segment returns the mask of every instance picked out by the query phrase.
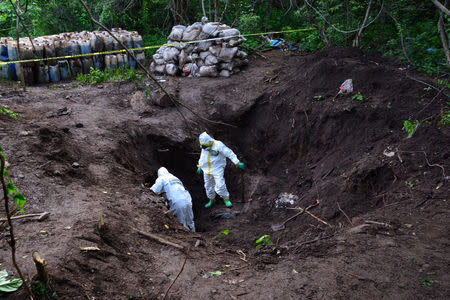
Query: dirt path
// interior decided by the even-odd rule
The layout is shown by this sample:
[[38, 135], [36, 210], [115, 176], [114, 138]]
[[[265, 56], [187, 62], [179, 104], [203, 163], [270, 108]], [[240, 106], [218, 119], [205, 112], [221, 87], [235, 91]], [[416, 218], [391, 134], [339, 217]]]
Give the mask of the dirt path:
[[[431, 102], [436, 93], [408, 78], [395, 62], [351, 49], [331, 49], [304, 56], [277, 52], [266, 53], [269, 59], [254, 58], [246, 70], [230, 78], [171, 78], [163, 82], [180, 100], [205, 118], [228, 123], [237, 127], [209, 124], [182, 108], [186, 120], [170, 105], [159, 106], [144, 96], [145, 83], [116, 83], [79, 87], [74, 83], [32, 87], [25, 94], [2, 82], [0, 102], [19, 114], [19, 122], [0, 115], [0, 143], [8, 160], [11, 177], [27, 199], [26, 212], [50, 211], [47, 221], [15, 221], [18, 241], [18, 259], [28, 277], [34, 274], [30, 251], [38, 250], [47, 261], [59, 299], [161, 299], [183, 264], [186, 253], [138, 235], [137, 230], [153, 233], [190, 248], [186, 266], [169, 293], [169, 299], [447, 299], [450, 295], [448, 179], [450, 150], [450, 128], [437, 126], [441, 111], [449, 109], [442, 94]], [[244, 175], [230, 165], [225, 173], [234, 206], [229, 210], [220, 202], [211, 210], [203, 209], [205, 199], [202, 178], [194, 174], [199, 152], [197, 135], [205, 130], [231, 147], [248, 167]], [[141, 187], [141, 183], [153, 183], [159, 166], [165, 166], [182, 180], [193, 196], [198, 234], [186, 232], [167, 211], [162, 201]], [[294, 207], [305, 207], [320, 199], [320, 204], [310, 211], [331, 225], [326, 225], [304, 213], [288, 223], [285, 230], [273, 232], [270, 226], [293, 215], [295, 211], [279, 207], [279, 198], [291, 197]], [[6, 227], [0, 225], [0, 267], [14, 273], [10, 263]], [[353, 78], [356, 91], [363, 95], [363, 101], [353, 100], [351, 95], [334, 98], [340, 84], [347, 78]], [[422, 120], [434, 115], [409, 140], [401, 129], [404, 121], [409, 118]], [[270, 235], [270, 245], [255, 250], [255, 240], [265, 234]], [[100, 212], [104, 215], [107, 230], [99, 232], [97, 228]], [[99, 251], [80, 251], [85, 246], [98, 246]], [[24, 299], [24, 290], [7, 299]], [[222, 275], [203, 278], [206, 273], [220, 271]], [[221, 218], [224, 212], [234, 215], [234, 219]], [[432, 279], [431, 287], [424, 285], [424, 279]], [[420, 80], [434, 81], [415, 74]], [[230, 235], [220, 234], [227, 228]]]

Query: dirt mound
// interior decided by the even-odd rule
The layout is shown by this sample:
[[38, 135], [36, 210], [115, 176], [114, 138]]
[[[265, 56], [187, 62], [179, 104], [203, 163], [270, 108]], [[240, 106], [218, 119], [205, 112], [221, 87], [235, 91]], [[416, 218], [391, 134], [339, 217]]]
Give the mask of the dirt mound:
[[[77, 87], [73, 84], [55, 85], [51, 90], [36, 86], [28, 94], [12, 91], [2, 92], [0, 101], [22, 115], [20, 126], [12, 127], [10, 120], [0, 115], [2, 145], [10, 161], [13, 178], [28, 197], [31, 209], [51, 211], [48, 223], [20, 223], [19, 238], [30, 241], [19, 246], [24, 255], [30, 249], [39, 249], [47, 260], [54, 278], [54, 286], [61, 298], [160, 298], [181, 267], [186, 253], [143, 237], [138, 231], [156, 234], [191, 249], [185, 269], [170, 292], [170, 299], [223, 299], [229, 297], [243, 299], [338, 298], [446, 298], [450, 293], [447, 253], [449, 241], [447, 198], [449, 193], [447, 173], [450, 143], [448, 126], [438, 127], [448, 90], [438, 95], [410, 77], [429, 82], [433, 80], [407, 71], [402, 66], [388, 59], [367, 54], [353, 49], [330, 49], [306, 55], [273, 51], [252, 59], [248, 68], [232, 78], [169, 78], [165, 83], [176, 95], [178, 100], [193, 110], [158, 104], [156, 92], [149, 101], [133, 84], [110, 83], [100, 87]], [[219, 201], [211, 210], [206, 210], [202, 178], [194, 173], [199, 153], [197, 135], [204, 130], [231, 147], [248, 168], [244, 173], [229, 165], [225, 175], [234, 206], [229, 210]], [[141, 187], [141, 183], [153, 183], [159, 166], [164, 166], [181, 179], [193, 196], [197, 234], [187, 233], [166, 210], [163, 201]], [[403, 120], [427, 119], [409, 140], [402, 129]], [[309, 214], [303, 213], [287, 223], [285, 230], [273, 231], [271, 227], [313, 203]], [[337, 96], [340, 84], [347, 78], [353, 78], [355, 93]], [[269, 244], [256, 250], [255, 240], [265, 234], [270, 235]], [[108, 230], [99, 233], [97, 225], [100, 212], [104, 215]], [[100, 250], [86, 253], [79, 249], [85, 246], [97, 246]], [[220, 269], [222, 276], [207, 278], [201, 276]], [[424, 286], [422, 279], [433, 279], [433, 287]], [[44, 238], [37, 234], [42, 227], [50, 233]], [[2, 257], [7, 257], [6, 243], [1, 250]], [[12, 270], [7, 260], [0, 262]], [[27, 274], [34, 273], [28, 263]], [[352, 98], [356, 93], [363, 99]]]

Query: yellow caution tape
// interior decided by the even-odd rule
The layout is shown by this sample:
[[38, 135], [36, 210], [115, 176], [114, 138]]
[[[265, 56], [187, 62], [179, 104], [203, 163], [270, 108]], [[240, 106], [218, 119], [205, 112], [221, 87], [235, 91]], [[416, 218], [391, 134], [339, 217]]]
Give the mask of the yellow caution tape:
[[[164, 47], [168, 47], [180, 45], [194, 44], [196, 43], [212, 41], [229, 39], [238, 38], [244, 36], [244, 37], [264, 35], [272, 34], [289, 33], [307, 31], [315, 30], [315, 28], [305, 28], [299, 29], [267, 32], [257, 33], [244, 34], [232, 36], [222, 37], [200, 40], [172, 43], [168, 44], [145, 46], [146, 47], [127, 49], [130, 51], [139, 51]], [[0, 66], [18, 63], [24, 63], [44, 61], [55, 60], [59, 60], [79, 58], [91, 56], [102, 55], [115, 54], [125, 52], [127, 51], [124, 48], [119, 50], [115, 50], [99, 52], [90, 53], [74, 55], [66, 56], [52, 57], [21, 60], [4, 62], [0, 62]]]

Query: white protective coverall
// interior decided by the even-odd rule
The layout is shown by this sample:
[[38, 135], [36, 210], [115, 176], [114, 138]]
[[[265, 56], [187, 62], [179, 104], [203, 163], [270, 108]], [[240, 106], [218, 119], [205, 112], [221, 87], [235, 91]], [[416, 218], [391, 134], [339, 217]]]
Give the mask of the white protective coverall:
[[[225, 200], [225, 199], [229, 199], [229, 193], [227, 189], [224, 177], [224, 169], [226, 165], [226, 158], [229, 158], [235, 166], [240, 162], [235, 153], [224, 144], [221, 141], [215, 140], [204, 131], [199, 137], [199, 141], [202, 148], [200, 158], [198, 162], [198, 167], [202, 169], [204, 176], [204, 185], [208, 199], [215, 199], [216, 193]], [[208, 146], [207, 149], [203, 147]]]
[[153, 192], [158, 194], [164, 192], [166, 193], [166, 197], [169, 201], [170, 210], [180, 223], [186, 228], [194, 232], [195, 232], [195, 228], [194, 219], [192, 208], [192, 199], [190, 194], [184, 187], [182, 183], [178, 178], [172, 175], [166, 168], [162, 167], [158, 169], [158, 177], [155, 182], [154, 185], [150, 188]]

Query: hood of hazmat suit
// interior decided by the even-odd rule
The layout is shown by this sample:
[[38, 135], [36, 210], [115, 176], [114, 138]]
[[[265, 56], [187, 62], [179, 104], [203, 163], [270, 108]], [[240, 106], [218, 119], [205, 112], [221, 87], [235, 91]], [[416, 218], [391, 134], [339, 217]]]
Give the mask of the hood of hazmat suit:
[[201, 152], [200, 158], [198, 162], [198, 166], [202, 169], [205, 174], [212, 175], [223, 175], [224, 169], [226, 165], [226, 158], [229, 158], [235, 165], [239, 163], [239, 160], [234, 152], [224, 144], [221, 141], [215, 140], [204, 131], [199, 137]]
[[190, 230], [195, 231], [192, 208], [192, 199], [190, 194], [184, 187], [182, 183], [178, 178], [172, 175], [166, 168], [162, 167], [157, 170], [158, 177], [153, 185], [150, 189], [154, 192], [158, 194], [164, 192], [166, 193], [166, 197], [169, 201], [170, 210], [180, 223]]

